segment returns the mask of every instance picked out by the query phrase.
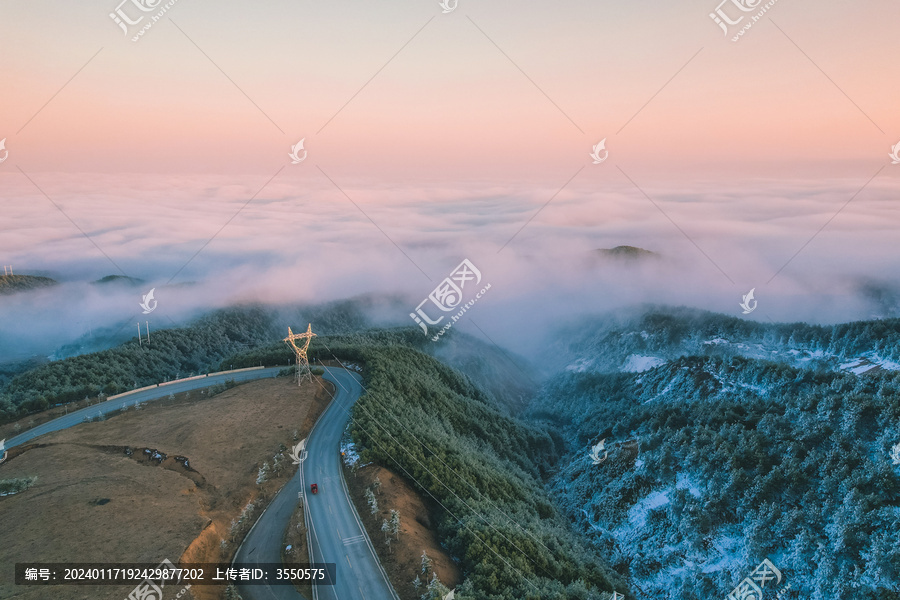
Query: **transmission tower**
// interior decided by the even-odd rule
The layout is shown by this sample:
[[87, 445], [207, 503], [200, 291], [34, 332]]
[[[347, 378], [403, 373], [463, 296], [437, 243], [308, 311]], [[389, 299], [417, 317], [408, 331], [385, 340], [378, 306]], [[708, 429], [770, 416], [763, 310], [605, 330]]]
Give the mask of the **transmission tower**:
[[[297, 381], [299, 386], [305, 380], [312, 382], [312, 376], [307, 357], [307, 351], [312, 338], [317, 335], [311, 331], [311, 324], [309, 324], [307, 332], [300, 334], [294, 334], [289, 326], [289, 336], [282, 341], [289, 344], [293, 348], [296, 357], [297, 375]], [[297, 340], [301, 340], [301, 344], [298, 347]]]

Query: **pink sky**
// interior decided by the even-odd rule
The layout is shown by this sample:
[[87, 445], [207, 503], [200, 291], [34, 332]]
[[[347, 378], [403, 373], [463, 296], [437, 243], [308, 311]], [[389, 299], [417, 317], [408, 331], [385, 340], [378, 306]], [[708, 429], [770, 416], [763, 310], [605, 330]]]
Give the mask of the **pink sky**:
[[[344, 178], [399, 181], [522, 180], [561, 185], [587, 158], [591, 146], [605, 137], [614, 164], [644, 180], [819, 176], [869, 177], [884, 164], [891, 146], [900, 140], [900, 79], [896, 75], [896, 23], [900, 21], [900, 5], [880, 2], [806, 4], [782, 0], [738, 43], [730, 42], [708, 17], [717, 3], [705, 1], [627, 7], [580, 1], [527, 7], [516, 2], [472, 3], [462, 0], [456, 12], [442, 15], [437, 2], [306, 5], [283, 1], [250, 8], [246, 3], [177, 3], [167, 14], [227, 74], [227, 78], [165, 17], [137, 43], [131, 43], [108, 17], [116, 1], [3, 4], [0, 34], [6, 47], [0, 80], [9, 82], [0, 100], [0, 129], [15, 164], [27, 171], [271, 174], [286, 162], [289, 147], [305, 136], [312, 170], [317, 165]], [[319, 130], [406, 42], [410, 43], [318, 134]], [[100, 48], [100, 53], [20, 132], [16, 133]], [[262, 113], [227, 79], [231, 78], [261, 109]]]

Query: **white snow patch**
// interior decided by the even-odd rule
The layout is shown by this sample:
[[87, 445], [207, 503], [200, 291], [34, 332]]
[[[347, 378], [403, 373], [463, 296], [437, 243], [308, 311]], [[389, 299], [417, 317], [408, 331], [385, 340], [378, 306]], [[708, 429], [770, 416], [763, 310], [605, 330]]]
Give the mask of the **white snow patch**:
[[680, 473], [676, 475], [676, 489], [685, 489], [695, 498], [700, 498], [702, 494], [700, 490], [687, 475]]
[[705, 341], [702, 343], [705, 345], [712, 345], [729, 344], [728, 340], [726, 340], [722, 338], [716, 338], [711, 340]]
[[716, 560], [705, 563], [701, 569], [703, 573], [712, 573], [727, 569], [731, 571], [738, 570], [741, 565], [740, 552], [743, 543], [743, 539], [738, 536], [721, 536], [712, 540], [712, 544], [719, 553], [719, 557]]
[[570, 365], [565, 368], [566, 371], [571, 372], [582, 373], [590, 370], [593, 365], [593, 360], [585, 358], [580, 358]]
[[900, 363], [882, 358], [874, 353], [871, 353], [840, 364], [839, 368], [845, 371], [849, 371], [857, 375], [861, 375], [875, 369], [879, 369], [887, 371], [896, 371], [900, 370]]
[[353, 442], [342, 442], [340, 448], [341, 453], [344, 462], [348, 467], [356, 464], [361, 460]]
[[667, 505], [669, 503], [668, 492], [652, 492], [645, 498], [629, 509], [628, 514], [629, 520], [634, 527], [643, 527], [646, 523], [647, 516], [651, 510]]
[[887, 359], [876, 358], [875, 361], [878, 366], [885, 370], [892, 371], [896, 371], [900, 370], [900, 363], [895, 362]]
[[666, 360], [656, 357], [633, 354], [628, 356], [621, 370], [624, 372], [640, 373], [665, 364]]

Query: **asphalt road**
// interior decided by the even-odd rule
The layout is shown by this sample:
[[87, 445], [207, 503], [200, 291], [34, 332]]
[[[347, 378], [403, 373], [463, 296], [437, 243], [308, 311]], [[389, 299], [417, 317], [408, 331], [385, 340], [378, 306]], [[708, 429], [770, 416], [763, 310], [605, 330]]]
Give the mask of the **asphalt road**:
[[83, 422], [85, 417], [95, 417], [102, 413], [107, 413], [125, 406], [132, 406], [138, 402], [146, 402], [166, 397], [170, 394], [183, 392], [201, 388], [205, 388], [230, 379], [237, 381], [247, 381], [276, 376], [285, 367], [273, 367], [264, 369], [251, 370], [199, 378], [168, 384], [110, 400], [88, 407], [72, 411], [66, 415], [45, 423], [7, 440], [5, 446], [8, 449], [32, 440], [42, 435], [55, 431], [63, 430]]
[[[336, 564], [336, 580], [334, 586], [318, 586], [314, 588], [314, 600], [398, 600], [397, 596], [387, 579], [351, 502], [342, 474], [340, 460], [340, 437], [349, 418], [349, 409], [362, 393], [359, 376], [342, 369], [326, 368], [325, 377], [338, 388], [335, 398], [316, 424], [307, 441], [305, 458], [297, 472], [276, 496], [245, 539], [235, 558], [235, 562], [256, 564], [280, 562], [282, 538], [293, 511], [298, 505], [298, 492], [302, 492], [310, 530], [312, 562]], [[277, 585], [238, 586], [244, 600], [302, 600], [303, 596], [291, 586]], [[308, 493], [311, 482], [318, 484], [318, 495]]]

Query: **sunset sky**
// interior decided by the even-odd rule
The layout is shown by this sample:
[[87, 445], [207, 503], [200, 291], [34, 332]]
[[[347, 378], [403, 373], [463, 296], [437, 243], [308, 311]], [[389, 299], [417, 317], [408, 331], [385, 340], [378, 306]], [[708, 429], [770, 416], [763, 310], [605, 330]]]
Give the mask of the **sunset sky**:
[[[896, 59], [896, 23], [900, 21], [900, 4], [884, 2], [779, 2], [737, 43], [731, 42], [708, 16], [716, 1], [633, 3], [568, 2], [530, 5], [515, 2], [461, 3], [453, 13], [442, 14], [437, 1], [377, 3], [300, 3], [275, 0], [260, 7], [241, 2], [179, 1], [135, 44], [108, 18], [117, 1], [57, 2], [1, 4], [0, 32], [5, 47], [0, 76], [7, 83], [0, 104], [0, 132], [21, 168], [29, 171], [195, 173], [272, 173], [282, 164], [286, 149], [303, 137], [315, 163], [346, 178], [452, 180], [531, 180], [562, 184], [586, 158], [591, 146], [604, 137], [617, 165], [644, 177], [719, 177], [871, 175], [900, 137], [900, 81]], [[33, 116], [80, 68], [85, 67], [42, 111]], [[140, 16], [129, 0], [122, 9]]]
[[[871, 307], [849, 299], [858, 283], [897, 273], [900, 170], [887, 155], [900, 140], [897, 32], [900, 4], [882, 1], [813, 3], [780, 0], [735, 43], [711, 20], [717, 1], [622, 3], [575, 1], [547, 4], [462, 1], [446, 15], [437, 1], [374, 3], [247, 2], [180, 0], [135, 43], [123, 31], [109, 18], [118, 1], [1, 3], [0, 134], [10, 155], [0, 166], [0, 262], [71, 281], [122, 272], [156, 284], [219, 278], [215, 294], [185, 300], [185, 309], [246, 299], [316, 300], [372, 291], [423, 295], [465, 256], [500, 284], [483, 313], [541, 298], [592, 309], [633, 301], [681, 302], [733, 313], [742, 293], [755, 286], [766, 300], [767, 317], [825, 321], [871, 316]], [[621, 244], [649, 247], [674, 260], [666, 274], [648, 272], [626, 282], [616, 272], [586, 278], [579, 261], [591, 250]], [[127, 315], [135, 305], [130, 295], [117, 310], [101, 302], [67, 309]], [[13, 308], [36, 319], [53, 304], [24, 302]], [[605, 138], [609, 160], [595, 166], [589, 156], [593, 145]], [[293, 166], [287, 153], [304, 138], [307, 160]], [[142, 14], [130, 0], [121, 9], [135, 18]], [[722, 9], [735, 18], [742, 13], [728, 0]]]

